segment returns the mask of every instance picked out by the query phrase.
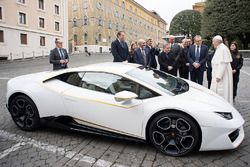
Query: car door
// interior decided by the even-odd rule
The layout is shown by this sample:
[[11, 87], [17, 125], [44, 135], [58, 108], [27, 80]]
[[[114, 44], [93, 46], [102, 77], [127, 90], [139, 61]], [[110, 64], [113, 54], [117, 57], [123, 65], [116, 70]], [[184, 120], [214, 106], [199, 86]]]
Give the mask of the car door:
[[75, 86], [71, 89], [64, 92], [63, 95], [64, 102], [69, 114], [78, 122], [86, 125], [103, 129], [136, 137], [141, 137], [143, 113], [143, 100], [139, 99], [134, 99], [128, 102], [117, 102], [114, 97], [115, 94], [124, 90], [129, 91], [136, 93], [138, 89], [138, 84], [130, 80], [120, 76], [108, 73], [98, 72], [86, 72], [83, 76], [81, 81], [78, 86]]

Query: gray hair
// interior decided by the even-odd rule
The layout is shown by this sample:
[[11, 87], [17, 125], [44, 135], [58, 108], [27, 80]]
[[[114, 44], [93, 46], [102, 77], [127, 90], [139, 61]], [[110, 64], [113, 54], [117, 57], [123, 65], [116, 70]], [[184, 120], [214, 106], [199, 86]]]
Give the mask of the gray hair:
[[165, 43], [163, 46], [163, 49], [167, 47], [167, 46], [171, 46], [170, 45], [169, 43]]
[[139, 39], [138, 41], [138, 45], [142, 45], [145, 41], [144, 39]]
[[201, 35], [197, 35], [194, 37], [194, 41], [195, 40], [198, 38], [202, 39]]

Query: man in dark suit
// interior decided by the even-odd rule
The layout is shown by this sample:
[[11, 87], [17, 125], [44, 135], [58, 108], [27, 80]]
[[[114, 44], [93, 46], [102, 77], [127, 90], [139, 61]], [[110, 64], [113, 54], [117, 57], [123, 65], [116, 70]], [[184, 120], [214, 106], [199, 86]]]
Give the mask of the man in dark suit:
[[160, 49], [158, 47], [154, 47], [153, 45], [153, 41], [152, 39], [148, 39], [146, 43], [145, 51], [148, 59], [148, 66], [156, 69], [157, 67], [156, 55], [157, 56], [158, 56], [160, 52]]
[[191, 74], [191, 81], [195, 82], [201, 85], [203, 84], [203, 75], [205, 70], [206, 72], [206, 62], [208, 55], [208, 48], [207, 46], [202, 44], [202, 40], [201, 36], [197, 35], [194, 38], [194, 44], [189, 48], [188, 55], [188, 59], [190, 64], [189, 69], [189, 70]]
[[177, 75], [177, 70], [174, 66], [175, 59], [174, 58], [171, 52], [170, 44], [168, 43], [163, 46], [163, 50], [158, 57], [158, 59], [160, 66], [160, 70], [175, 76]]
[[188, 54], [189, 46], [188, 48], [188, 43], [187, 39], [183, 39], [182, 41], [181, 50], [179, 55], [178, 62], [179, 76], [182, 78], [188, 79], [189, 77], [189, 63], [187, 55]]
[[135, 51], [135, 63], [140, 64], [146, 66], [147, 66], [149, 61], [148, 61], [149, 59], [146, 54], [145, 48], [146, 44], [145, 40], [141, 39], [138, 41], [138, 47]]
[[172, 53], [170, 53], [172, 56], [173, 61], [174, 61], [173, 63], [174, 71], [176, 71], [176, 73], [172, 74], [175, 76], [177, 76], [177, 70], [178, 66], [179, 66], [178, 61], [180, 54], [181, 48], [179, 44], [175, 43], [175, 37], [172, 35], [169, 36], [170, 52]]
[[69, 57], [66, 49], [62, 48], [63, 43], [62, 42], [60, 39], [56, 39], [55, 42], [56, 46], [52, 51], [51, 49], [49, 57], [50, 63], [51, 64], [53, 64], [53, 70], [56, 70], [68, 68], [67, 63], [68, 65], [69, 59]]
[[215, 52], [215, 50], [212, 50], [208, 52], [207, 63], [206, 61], [207, 74], [208, 88], [209, 90], [211, 86], [212, 76], [212, 66], [211, 62], [214, 54]]
[[127, 43], [125, 41], [125, 32], [123, 31], [119, 31], [117, 34], [117, 38], [116, 40], [112, 42], [111, 47], [111, 52], [113, 56], [113, 62], [127, 62], [129, 57], [129, 51]]

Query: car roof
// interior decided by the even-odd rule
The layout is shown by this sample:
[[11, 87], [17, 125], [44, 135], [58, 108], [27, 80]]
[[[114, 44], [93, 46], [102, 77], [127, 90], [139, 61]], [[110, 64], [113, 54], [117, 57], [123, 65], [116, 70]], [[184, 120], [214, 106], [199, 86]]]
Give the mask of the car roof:
[[104, 63], [92, 64], [90, 65], [78, 67], [71, 69], [74, 71], [98, 71], [114, 73], [119, 74], [124, 74], [131, 70], [141, 66], [142, 65], [129, 63], [115, 62], [106, 62]]

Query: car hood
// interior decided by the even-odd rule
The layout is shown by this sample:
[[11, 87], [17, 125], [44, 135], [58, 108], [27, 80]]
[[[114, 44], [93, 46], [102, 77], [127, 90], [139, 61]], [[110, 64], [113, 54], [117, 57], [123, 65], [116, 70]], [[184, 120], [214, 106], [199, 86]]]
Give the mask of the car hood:
[[234, 107], [223, 98], [212, 91], [206, 88], [191, 81], [184, 80], [189, 84], [189, 91], [186, 92], [176, 96], [182, 97], [191, 101], [202, 103], [210, 106], [220, 111], [235, 111]]

